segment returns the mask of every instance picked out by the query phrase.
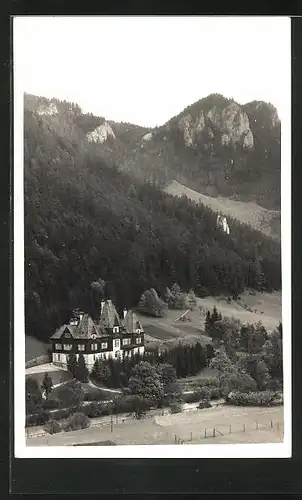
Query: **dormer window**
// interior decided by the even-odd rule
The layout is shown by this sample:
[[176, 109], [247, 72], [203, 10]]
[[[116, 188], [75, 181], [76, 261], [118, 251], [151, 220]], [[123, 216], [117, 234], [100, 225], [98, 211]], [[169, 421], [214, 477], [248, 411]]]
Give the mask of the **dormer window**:
[[119, 333], [119, 327], [118, 326], [114, 326], [113, 329], [113, 333]]
[[136, 333], [140, 334], [141, 333], [141, 329], [139, 328], [137, 328], [136, 331]]

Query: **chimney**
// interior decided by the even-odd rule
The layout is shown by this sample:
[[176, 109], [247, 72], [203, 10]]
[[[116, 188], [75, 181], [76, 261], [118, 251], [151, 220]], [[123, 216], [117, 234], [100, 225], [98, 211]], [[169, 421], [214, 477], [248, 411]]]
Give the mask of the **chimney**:
[[102, 314], [105, 303], [105, 302], [103, 299], [101, 302], [101, 314]]
[[124, 320], [127, 314], [127, 310], [128, 309], [124, 308], [123, 312], [123, 316]]

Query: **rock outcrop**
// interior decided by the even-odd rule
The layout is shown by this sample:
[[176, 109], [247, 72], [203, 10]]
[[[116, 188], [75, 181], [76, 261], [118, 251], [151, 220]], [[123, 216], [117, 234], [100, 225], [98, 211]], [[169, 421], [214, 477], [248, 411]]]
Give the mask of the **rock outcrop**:
[[56, 105], [53, 103], [48, 103], [50, 104], [41, 105], [38, 107], [36, 111], [38, 115], [42, 116], [43, 115], [51, 116], [56, 115], [58, 114], [58, 110]]
[[100, 125], [94, 130], [93, 131], [88, 133], [86, 137], [89, 142], [99, 143], [103, 144], [106, 140], [107, 141], [109, 137], [116, 139], [115, 135], [110, 125], [105, 121], [104, 122], [104, 123]]

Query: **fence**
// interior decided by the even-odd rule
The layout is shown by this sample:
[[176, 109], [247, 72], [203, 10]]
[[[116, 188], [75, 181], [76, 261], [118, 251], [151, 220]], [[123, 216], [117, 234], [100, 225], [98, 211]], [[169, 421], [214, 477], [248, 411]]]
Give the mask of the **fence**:
[[40, 365], [45, 363], [49, 363], [51, 360], [51, 358], [50, 354], [45, 354], [38, 357], [33, 358], [30, 360], [26, 361], [25, 366], [25, 368], [31, 368], [31, 367]]
[[284, 421], [275, 421], [271, 420], [271, 421], [267, 423], [263, 423], [258, 421], [250, 422], [248, 424], [244, 423], [240, 424], [232, 424], [228, 425], [226, 424], [216, 425], [215, 427], [205, 428], [201, 429], [198, 434], [191, 432], [189, 436], [185, 437], [174, 436], [174, 444], [183, 444], [188, 443], [192, 441], [200, 441], [221, 436], [227, 436], [231, 434], [236, 434], [250, 432], [252, 431], [269, 430], [282, 433], [284, 428]]

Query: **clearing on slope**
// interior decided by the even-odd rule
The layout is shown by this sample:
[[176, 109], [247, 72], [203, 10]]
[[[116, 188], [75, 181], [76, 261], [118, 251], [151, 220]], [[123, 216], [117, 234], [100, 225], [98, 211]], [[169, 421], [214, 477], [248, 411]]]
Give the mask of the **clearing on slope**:
[[229, 216], [260, 231], [268, 236], [277, 240], [280, 240], [281, 236], [280, 217], [280, 212], [275, 210], [268, 210], [254, 202], [245, 202], [233, 200], [229, 198], [219, 197], [216, 198], [202, 194], [187, 187], [174, 180], [171, 184], [166, 187], [165, 191], [169, 194], [180, 197], [185, 196], [193, 201], [197, 203], [201, 203], [216, 212], [222, 212], [225, 216]]

